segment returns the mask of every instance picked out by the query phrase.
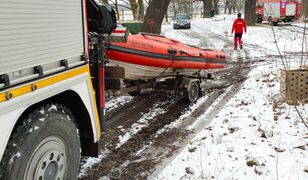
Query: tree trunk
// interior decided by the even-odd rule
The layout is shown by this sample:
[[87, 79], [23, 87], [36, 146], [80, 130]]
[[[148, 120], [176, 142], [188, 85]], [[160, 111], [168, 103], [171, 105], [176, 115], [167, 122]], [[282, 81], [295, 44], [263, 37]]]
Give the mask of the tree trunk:
[[205, 18], [209, 18], [210, 17], [210, 13], [212, 8], [212, 1], [210, 0], [203, 0], [203, 17]]
[[233, 6], [233, 13], [236, 13], [236, 6]]
[[238, 5], [237, 5], [236, 9], [237, 7], [237, 12], [241, 12], [241, 7], [242, 6]]
[[140, 21], [144, 21], [144, 4], [143, 0], [138, 0], [139, 8], [139, 19]]
[[255, 24], [255, 14], [256, 0], [246, 0], [245, 3], [245, 16], [244, 16], [246, 20], [248, 26], [254, 26]]
[[232, 8], [230, 7], [228, 7], [228, 14], [232, 14]]
[[228, 13], [228, 14], [232, 14], [232, 0], [226, 0], [226, 5]]
[[214, 4], [215, 14], [218, 15], [219, 15], [219, 9], [218, 4], [219, 0], [214, 0]]
[[136, 0], [129, 0], [132, 12], [133, 16], [134, 21], [135, 20], [138, 20], [138, 6], [136, 2]]
[[174, 19], [175, 17], [175, 16], [177, 13], [176, 5], [175, 0], [172, 0], [172, 4], [174, 13]]
[[162, 33], [161, 32], [161, 25], [164, 17], [167, 11], [170, 0], [152, 0], [147, 9], [143, 26], [141, 30], [143, 32], [158, 34]]
[[308, 0], [302, 0], [302, 16], [304, 19], [308, 18]]

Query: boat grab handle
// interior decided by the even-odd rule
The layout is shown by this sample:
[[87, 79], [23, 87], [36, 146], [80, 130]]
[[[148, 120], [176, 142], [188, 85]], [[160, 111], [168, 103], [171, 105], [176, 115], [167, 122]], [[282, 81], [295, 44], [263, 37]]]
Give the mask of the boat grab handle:
[[167, 52], [172, 55], [176, 55], [177, 53], [177, 51], [172, 49], [168, 49]]

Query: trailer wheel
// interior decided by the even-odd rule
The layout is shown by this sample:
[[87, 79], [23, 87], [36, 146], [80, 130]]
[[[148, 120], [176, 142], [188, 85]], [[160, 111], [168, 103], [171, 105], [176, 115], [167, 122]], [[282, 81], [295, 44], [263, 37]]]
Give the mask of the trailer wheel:
[[53, 104], [44, 106], [36, 110], [24, 119], [23, 123], [16, 129], [8, 143], [0, 167], [0, 179], [12, 180], [21, 179], [26, 180], [30, 179], [39, 180], [54, 180], [77, 179], [80, 161], [80, 142], [77, 129], [74, 123], [74, 118], [71, 112], [66, 108], [57, 104]]
[[196, 102], [199, 96], [200, 92], [199, 86], [197, 81], [192, 81], [194, 82], [190, 82], [190, 85], [186, 93], [185, 94], [186, 97], [185, 97], [188, 102], [192, 103]]

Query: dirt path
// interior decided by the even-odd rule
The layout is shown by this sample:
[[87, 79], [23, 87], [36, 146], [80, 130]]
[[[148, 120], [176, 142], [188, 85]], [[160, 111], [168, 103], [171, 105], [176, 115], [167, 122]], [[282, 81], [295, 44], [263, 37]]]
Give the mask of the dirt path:
[[[202, 127], [211, 121], [215, 116], [240, 88], [247, 75], [250, 70], [250, 63], [243, 64], [243, 60], [249, 60], [249, 52], [245, 50], [238, 52], [237, 58], [233, 64], [229, 65], [227, 69], [219, 71], [215, 74], [221, 83], [211, 82], [206, 85], [208, 89], [206, 94], [207, 98], [203, 97], [198, 102], [199, 105], [193, 110], [189, 110], [190, 106], [179, 97], [174, 97], [170, 91], [155, 91], [143, 94], [135, 98], [130, 102], [120, 106], [117, 108], [108, 112], [106, 126], [106, 130], [103, 134], [99, 144], [101, 151], [105, 152], [102, 160], [87, 171], [87, 175], [79, 178], [83, 180], [104, 179], [140, 179], [155, 178], [155, 174], [173, 159], [174, 157]], [[153, 117], [146, 120], [148, 124], [141, 128], [126, 141], [120, 145], [118, 136], [123, 136], [133, 129], [134, 124], [142, 124], [139, 119], [151, 111], [157, 111]], [[219, 36], [211, 33], [202, 35], [203, 38], [210, 36], [226, 43], [224, 50], [228, 53], [236, 53], [230, 50], [231, 41], [227, 37]], [[206, 119], [196, 123], [196, 120], [207, 111]], [[201, 35], [191, 32], [187, 35], [193, 38]], [[205, 41], [201, 41], [203, 47], [211, 46]], [[216, 108], [212, 109], [210, 107], [214, 102]], [[168, 127], [172, 122], [177, 125]], [[188, 127], [194, 124], [194, 128], [190, 129]], [[189, 115], [183, 117], [185, 113]]]

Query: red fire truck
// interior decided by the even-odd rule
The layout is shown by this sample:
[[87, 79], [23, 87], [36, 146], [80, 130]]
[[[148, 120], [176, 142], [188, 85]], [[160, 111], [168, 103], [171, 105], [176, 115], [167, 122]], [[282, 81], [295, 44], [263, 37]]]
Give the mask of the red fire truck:
[[300, 17], [301, 5], [301, 0], [257, 0], [256, 9], [256, 22], [260, 23], [264, 20], [265, 21], [269, 21], [270, 24], [277, 25], [279, 21], [280, 22], [291, 22], [296, 20]]

